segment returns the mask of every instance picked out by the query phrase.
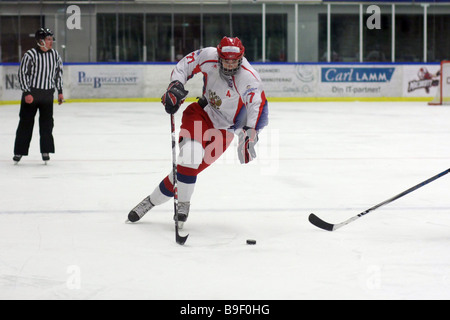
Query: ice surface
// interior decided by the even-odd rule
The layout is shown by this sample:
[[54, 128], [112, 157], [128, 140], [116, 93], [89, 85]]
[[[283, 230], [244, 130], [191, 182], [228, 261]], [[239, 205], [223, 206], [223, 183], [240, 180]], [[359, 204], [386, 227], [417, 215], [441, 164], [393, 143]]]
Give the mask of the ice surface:
[[[450, 174], [334, 232], [323, 231], [310, 224], [307, 219], [311, 211], [330, 223], [341, 222], [450, 167], [450, 107], [429, 107], [424, 103], [275, 103], [270, 103], [270, 125], [262, 132], [257, 146], [258, 158], [248, 165], [239, 165], [234, 143], [221, 159], [198, 177], [189, 219], [182, 234], [189, 233], [189, 239], [183, 247], [175, 243], [172, 202], [156, 207], [137, 224], [124, 223], [130, 209], [151, 192], [171, 168], [170, 119], [159, 103], [68, 103], [55, 107], [55, 128], [56, 152], [46, 167], [40, 159], [37, 122], [29, 154], [16, 167], [12, 161], [14, 137], [18, 119], [19, 105], [0, 105], [0, 193], [0, 299], [450, 299]], [[258, 240], [255, 246], [245, 245], [248, 238]]]

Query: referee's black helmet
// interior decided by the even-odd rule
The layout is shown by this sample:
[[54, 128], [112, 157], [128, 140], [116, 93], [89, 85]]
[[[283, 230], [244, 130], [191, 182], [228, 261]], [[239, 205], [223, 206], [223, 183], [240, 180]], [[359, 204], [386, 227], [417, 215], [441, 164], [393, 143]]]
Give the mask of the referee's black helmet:
[[40, 28], [40, 29], [36, 31], [35, 35], [35, 39], [38, 44], [41, 40], [43, 40], [49, 36], [53, 37], [53, 40], [55, 40], [53, 32], [50, 29], [46, 28]]

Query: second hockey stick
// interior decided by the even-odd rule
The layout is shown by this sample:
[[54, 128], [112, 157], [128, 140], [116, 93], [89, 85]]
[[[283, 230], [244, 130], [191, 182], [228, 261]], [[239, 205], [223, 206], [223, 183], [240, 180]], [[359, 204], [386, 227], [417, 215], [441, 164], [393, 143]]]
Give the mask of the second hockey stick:
[[410, 188], [399, 194], [372, 207], [340, 223], [334, 224], [328, 223], [321, 219], [313, 213], [310, 214], [308, 220], [314, 225], [322, 229], [329, 231], [333, 231], [346, 225], [361, 217], [378, 208], [394, 201], [422, 187], [443, 176], [449, 173], [450, 169], [444, 171], [420, 183], [415, 186]]

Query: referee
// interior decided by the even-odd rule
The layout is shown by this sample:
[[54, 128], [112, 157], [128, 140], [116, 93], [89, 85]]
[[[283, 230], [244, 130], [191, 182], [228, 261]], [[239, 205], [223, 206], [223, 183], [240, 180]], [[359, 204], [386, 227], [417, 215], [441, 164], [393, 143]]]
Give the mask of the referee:
[[58, 93], [58, 104], [62, 104], [64, 99], [62, 90], [63, 86], [62, 82], [63, 66], [61, 58], [58, 52], [52, 48], [54, 40], [52, 31], [46, 28], [40, 28], [35, 34], [37, 46], [27, 51], [22, 58], [18, 74], [20, 86], [23, 91], [19, 116], [19, 122], [16, 134], [13, 159], [16, 164], [21, 160], [22, 156], [27, 156], [28, 154], [33, 131], [35, 116], [39, 109], [39, 117], [40, 149], [43, 161], [47, 162], [50, 158], [49, 154], [55, 152], [53, 133], [54, 120], [53, 117], [53, 103], [55, 87]]

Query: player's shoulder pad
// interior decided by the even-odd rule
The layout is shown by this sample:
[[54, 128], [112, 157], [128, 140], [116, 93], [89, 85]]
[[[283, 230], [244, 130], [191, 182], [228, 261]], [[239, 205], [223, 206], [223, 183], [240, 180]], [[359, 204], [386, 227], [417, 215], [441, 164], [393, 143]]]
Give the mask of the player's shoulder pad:
[[207, 47], [205, 48], [200, 49], [194, 52], [197, 57], [201, 57], [204, 60], [217, 60], [217, 49], [213, 47]]

